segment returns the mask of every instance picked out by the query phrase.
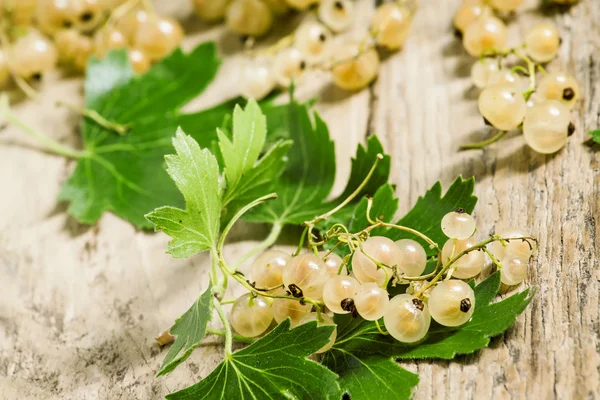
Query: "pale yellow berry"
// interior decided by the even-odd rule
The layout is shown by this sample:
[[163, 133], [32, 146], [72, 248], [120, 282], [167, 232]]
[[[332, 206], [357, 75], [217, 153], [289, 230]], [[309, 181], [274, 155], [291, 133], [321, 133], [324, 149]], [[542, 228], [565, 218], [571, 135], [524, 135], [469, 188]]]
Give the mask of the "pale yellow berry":
[[531, 148], [540, 153], [547, 154], [551, 154], [556, 152], [566, 145], [569, 134], [569, 127], [571, 123], [571, 117], [570, 112], [567, 106], [560, 102], [555, 100], [546, 100], [528, 107], [523, 124], [523, 133], [525, 141]]
[[425, 250], [421, 244], [411, 239], [402, 239], [395, 242], [399, 249], [402, 257], [398, 267], [398, 274], [412, 277], [419, 276], [424, 272], [427, 262], [427, 256]]
[[334, 83], [339, 87], [346, 90], [359, 90], [370, 84], [377, 76], [379, 68], [379, 57], [377, 53], [374, 49], [367, 49], [361, 50], [359, 45], [347, 43], [342, 45], [335, 50], [334, 61], [331, 70]]
[[142, 51], [136, 48], [128, 49], [128, 58], [130, 63], [133, 70], [136, 74], [142, 74], [148, 70], [151, 66], [151, 61], [147, 55]]
[[123, 33], [116, 29], [110, 29], [106, 30], [102, 29], [97, 32], [94, 37], [94, 49], [95, 53], [100, 59], [104, 57], [109, 51], [124, 48], [128, 45], [126, 37]]
[[469, 26], [481, 16], [490, 14], [490, 9], [480, 2], [474, 2], [471, 4], [463, 4], [457, 11], [454, 17], [454, 27], [460, 32], [464, 33], [468, 26]]
[[399, 341], [409, 343], [416, 342], [424, 338], [429, 329], [431, 321], [431, 317], [428, 305], [421, 300], [409, 294], [400, 294], [391, 299], [385, 310], [384, 317], [384, 323], [386, 328], [392, 337]]
[[230, 318], [231, 324], [234, 330], [241, 335], [247, 337], [255, 337], [260, 335], [268, 329], [273, 319], [273, 314], [270, 303], [264, 297], [260, 296], [253, 297], [249, 294], [245, 294], [237, 299], [232, 308]]
[[309, 298], [317, 299], [321, 297], [323, 293], [323, 288], [326, 282], [330, 278], [325, 263], [319, 258], [313, 254], [309, 253], [293, 257], [285, 266], [282, 273], [282, 279], [284, 284], [291, 292], [291, 286], [294, 285], [302, 291], [302, 295]]
[[226, 18], [226, 23], [229, 29], [239, 35], [256, 36], [262, 36], [270, 29], [273, 23], [273, 13], [269, 7], [261, 0], [234, 0], [227, 9]]
[[342, 265], [343, 259], [338, 255], [334, 253], [330, 253], [329, 251], [320, 251], [319, 255], [325, 263], [330, 277], [333, 277], [339, 275], [345, 276], [349, 274], [346, 268], [347, 267], [343, 267], [340, 272], [340, 266]]
[[350, 0], [323, 0], [319, 6], [318, 15], [320, 20], [330, 29], [335, 32], [341, 32], [349, 28], [353, 21], [354, 11], [354, 3]]
[[502, 130], [510, 130], [519, 126], [523, 121], [527, 107], [525, 100], [521, 93], [511, 85], [507, 84], [494, 84], [485, 88], [481, 93], [478, 100], [478, 107], [481, 114], [489, 123], [496, 128]]
[[195, 12], [198, 17], [202, 20], [208, 22], [214, 22], [220, 20], [224, 18], [228, 7], [231, 0], [192, 0], [192, 4]]
[[9, 62], [11, 70], [17, 75], [23, 78], [28, 78], [35, 77], [51, 70], [55, 67], [58, 60], [58, 53], [54, 44], [43, 35], [36, 31], [31, 30], [25, 35], [20, 37], [12, 44]]
[[168, 55], [178, 47], [183, 39], [184, 35], [183, 29], [179, 23], [174, 19], [162, 17], [152, 17], [147, 20], [139, 24], [133, 40], [134, 46], [142, 51], [153, 61], [159, 60]]
[[[386, 237], [378, 236], [372, 236], [362, 243], [362, 249], [357, 249], [354, 253], [352, 259], [352, 270], [357, 280], [362, 283], [373, 282], [381, 286], [385, 283], [386, 277], [390, 277], [392, 272], [392, 268], [401, 264], [403, 255], [400, 249], [395, 242]], [[382, 265], [377, 266], [376, 262]]]
[[412, 14], [407, 8], [402, 7], [395, 3], [385, 3], [376, 9], [375, 13], [371, 21], [371, 30], [375, 36], [375, 40], [377, 44], [390, 50], [397, 50], [403, 46], [408, 36], [412, 20]]
[[[461, 279], [467, 279], [475, 277], [481, 272], [485, 262], [484, 252], [479, 250], [475, 250], [461, 256], [451, 265], [451, 268], [456, 268], [452, 276]], [[442, 261], [444, 265], [446, 265], [460, 255], [464, 251], [476, 245], [476, 241], [471, 238], [460, 240], [451, 239], [446, 242], [442, 249]]]
[[520, 258], [512, 256], [508, 256], [501, 260], [502, 269], [501, 272], [501, 281], [505, 284], [511, 286], [516, 285], [520, 283], [527, 278], [528, 268], [527, 261]]
[[494, 59], [490, 58], [484, 58], [484, 59], [476, 61], [473, 65], [471, 69], [471, 77], [475, 86], [479, 88], [485, 88], [489, 83], [490, 79], [493, 74], [499, 70], [498, 61]]
[[304, 54], [299, 50], [295, 48], [288, 48], [279, 52], [274, 59], [272, 68], [273, 78], [277, 84], [283, 87], [288, 87], [293, 81], [297, 81], [305, 70], [307, 66]]
[[384, 314], [389, 301], [389, 295], [387, 291], [376, 284], [371, 282], [368, 282], [360, 285], [360, 288], [354, 297], [354, 305], [359, 315], [365, 320], [374, 321], [380, 319]]
[[498, 84], [506, 84], [511, 86], [518, 91], [522, 91], [526, 89], [528, 82], [521, 76], [515, 72], [508, 69], [503, 68], [491, 73], [488, 80], [487, 86]]
[[543, 98], [549, 100], [556, 100], [566, 105], [570, 110], [574, 108], [579, 98], [580, 90], [578, 83], [573, 77], [563, 72], [555, 72], [553, 73], [549, 73], [540, 80], [536, 92]]
[[500, 11], [506, 12], [510, 12], [514, 11], [523, 4], [524, 0], [490, 0], [489, 2], [492, 7]]
[[297, 30], [294, 36], [294, 44], [297, 49], [303, 53], [305, 59], [312, 64], [316, 64], [323, 61], [329, 39], [330, 39], [331, 35], [327, 28], [318, 22], [309, 22], [301, 25]]
[[536, 25], [527, 35], [525, 43], [525, 49], [529, 56], [536, 61], [542, 63], [548, 62], [555, 58], [558, 52], [560, 44], [560, 37], [558, 31], [552, 24], [546, 23]]
[[525, 240], [514, 238], [528, 237], [529, 233], [516, 228], [509, 228], [497, 232], [496, 235], [502, 238], [513, 239], [503, 244], [500, 240], [495, 242], [491, 245], [491, 251], [496, 259], [501, 260], [508, 256], [518, 257], [525, 260], [529, 258], [533, 253], [532, 242]]
[[327, 307], [330, 310], [337, 314], [345, 314], [349, 312], [349, 310], [345, 310], [342, 306], [344, 301], [348, 301], [353, 300], [360, 287], [360, 283], [354, 278], [347, 276], [336, 276], [327, 280], [323, 288], [323, 301]]
[[431, 292], [428, 303], [430, 313], [432, 318], [441, 325], [454, 327], [459, 326], [467, 322], [471, 317], [475, 308], [475, 297], [473, 289], [466, 283], [460, 280], [450, 279], [437, 284]]
[[275, 87], [275, 83], [270, 65], [271, 64], [270, 60], [257, 59], [245, 62], [241, 69], [239, 76], [239, 82], [240, 94], [244, 97], [248, 99], [252, 98], [258, 100], [262, 99], [268, 95]]
[[279, 323], [289, 317], [291, 321], [291, 326], [293, 327], [299, 324], [302, 319], [311, 311], [312, 305], [307, 303], [303, 305], [297, 300], [291, 299], [287, 299], [275, 298], [271, 307], [275, 321]]
[[457, 210], [447, 214], [442, 218], [441, 227], [444, 234], [450, 238], [463, 240], [471, 237], [475, 231], [476, 225], [474, 218], [463, 210]]
[[463, 38], [463, 45], [469, 54], [476, 57], [486, 54], [494, 50], [500, 50], [505, 49], [508, 37], [506, 25], [499, 19], [493, 16], [484, 16], [471, 23], [466, 29]]

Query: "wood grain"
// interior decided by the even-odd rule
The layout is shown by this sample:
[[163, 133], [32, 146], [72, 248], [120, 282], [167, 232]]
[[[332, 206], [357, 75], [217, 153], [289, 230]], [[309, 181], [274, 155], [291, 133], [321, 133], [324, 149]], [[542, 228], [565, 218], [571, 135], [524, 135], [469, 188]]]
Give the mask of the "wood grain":
[[[384, 61], [378, 81], [367, 90], [348, 95], [330, 86], [322, 73], [306, 78], [298, 90], [303, 98], [320, 94], [318, 107], [336, 140], [339, 174], [335, 190], [339, 193], [348, 174], [349, 158], [366, 135], [379, 134], [393, 160], [392, 178], [401, 201], [401, 212], [406, 212], [421, 194], [439, 179], [447, 187], [458, 174], [476, 177], [478, 235], [483, 237], [494, 230], [511, 225], [525, 227], [540, 238], [540, 251], [526, 283], [538, 287], [538, 294], [514, 327], [477, 354], [447, 362], [419, 362], [402, 364], [421, 376], [415, 399], [600, 399], [599, 255], [600, 237], [596, 232], [600, 209], [599, 149], [583, 145], [586, 130], [597, 128], [600, 118], [600, 1], [585, 0], [564, 14], [540, 13], [536, 2], [530, 0], [510, 25], [511, 39], [516, 42], [536, 20], [555, 20], [564, 38], [559, 58], [548, 67], [552, 70], [565, 68], [580, 81], [583, 100], [573, 113], [577, 130], [565, 149], [553, 156], [536, 155], [517, 134], [484, 151], [457, 153], [458, 145], [487, 135], [476, 109], [477, 92], [471, 87], [469, 72], [472, 63], [450, 31], [450, 20], [460, 1], [422, 0], [407, 47]], [[153, 379], [165, 353], [153, 343], [153, 337], [185, 311], [206, 285], [207, 257], [203, 255], [177, 261], [164, 254], [165, 235], [140, 232], [109, 213], [91, 228], [77, 223], [65, 214], [65, 205], [55, 203], [59, 188], [74, 166], [70, 161], [36, 150], [36, 145], [11, 126], [0, 131], [0, 363], [0, 399], [158, 399], [205, 377], [221, 360], [221, 340], [213, 337], [195, 351], [191, 358], [168, 378]], [[18, 115], [63, 143], [78, 146], [77, 117], [52, 105], [57, 98], [81, 98], [81, 83], [78, 78], [52, 77], [44, 86], [42, 99], [18, 106]], [[204, 27], [189, 18], [187, 48], [204, 39], [217, 39], [227, 60], [217, 81], [188, 108], [199, 109], [235, 94], [235, 82], [228, 77], [235, 72], [241, 46], [220, 27]], [[255, 227], [241, 225], [228, 246], [228, 257], [234, 259], [258, 240]], [[167, 11], [187, 19], [190, 10], [185, 0], [159, 3]], [[364, 28], [373, 7], [370, 1], [359, 2], [358, 24]]]

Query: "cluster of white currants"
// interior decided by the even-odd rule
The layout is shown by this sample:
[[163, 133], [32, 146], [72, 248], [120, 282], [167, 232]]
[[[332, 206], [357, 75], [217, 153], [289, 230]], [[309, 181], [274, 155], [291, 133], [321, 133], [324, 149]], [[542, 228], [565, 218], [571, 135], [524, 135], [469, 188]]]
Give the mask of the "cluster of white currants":
[[[575, 126], [571, 121], [571, 111], [579, 98], [579, 86], [573, 77], [563, 72], [547, 73], [541, 65], [554, 59], [557, 55], [561, 41], [558, 31], [553, 25], [546, 23], [537, 24], [527, 33], [524, 44], [515, 48], [507, 48], [508, 35], [506, 26], [502, 20], [493, 15], [492, 8], [502, 11], [514, 11], [523, 1], [492, 0], [485, 2], [481, 0], [464, 0], [454, 19], [455, 28], [463, 34], [463, 45], [469, 54], [480, 59], [474, 63], [471, 72], [472, 80], [476, 87], [483, 89], [479, 96], [478, 107], [486, 123], [501, 131], [507, 131], [522, 128], [526, 143], [537, 152], [547, 154], [556, 152], [566, 145], [568, 137], [575, 132]], [[503, 66], [505, 59], [514, 55], [527, 65], [508, 68]], [[543, 75], [537, 84], [536, 75], [538, 71]]]
[[83, 71], [90, 56], [104, 57], [109, 50], [123, 48], [128, 49], [129, 58], [134, 71], [138, 73], [145, 72], [153, 63], [163, 58], [179, 46], [184, 36], [183, 29], [177, 21], [156, 15], [153, 11], [136, 6], [141, 0], [0, 0], [0, 12], [3, 43], [0, 52], [0, 86], [6, 85], [11, 75], [24, 79], [39, 79], [45, 73], [55, 68], [59, 62], [76, 70]]
[[[279, 42], [274, 52], [272, 48], [258, 53], [245, 61], [239, 78], [240, 92], [244, 97], [259, 99], [263, 98], [277, 86], [284, 88], [289, 87], [292, 81], [297, 81], [309, 69], [328, 70], [335, 85], [343, 89], [352, 91], [364, 88], [376, 78], [379, 70], [380, 58], [376, 47], [392, 51], [400, 49], [406, 41], [412, 21], [412, 8], [401, 1], [382, 4], [376, 9], [371, 21], [370, 31], [365, 39], [360, 41], [333, 40], [333, 35], [345, 31], [353, 21], [353, 2], [349, 0], [297, 1], [287, 0], [291, 7], [302, 10], [312, 4], [320, 3], [316, 19], [309, 16], [288, 39]], [[262, 0], [237, 0], [231, 4], [253, 2], [262, 3]]]
[[[409, 239], [394, 240], [381, 236], [372, 236], [361, 242], [352, 255], [344, 259], [333, 253], [326, 252], [301, 254], [293, 257], [281, 250], [268, 250], [253, 262], [252, 273], [255, 290], [265, 295], [245, 294], [236, 300], [231, 311], [231, 325], [241, 336], [256, 337], [267, 331], [275, 320], [277, 324], [289, 317], [293, 326], [315, 319], [320, 324], [334, 324], [332, 314], [348, 314], [378, 323], [381, 318], [390, 335], [400, 342], [412, 343], [423, 339], [428, 332], [432, 319], [441, 325], [455, 327], [466, 323], [472, 316], [475, 306], [474, 290], [464, 280], [478, 276], [485, 265], [484, 251], [491, 255], [492, 260], [501, 271], [502, 282], [508, 285], [515, 285], [526, 279], [528, 262], [533, 250], [524, 233], [517, 230], [502, 232], [504, 240], [492, 241], [488, 251], [483, 244], [474, 243], [475, 221], [470, 215], [459, 209], [444, 216], [441, 224], [443, 232], [450, 238], [443, 247], [436, 271], [423, 276], [428, 260], [425, 249], [417, 242]], [[405, 293], [391, 297], [386, 288], [399, 283], [410, 283]], [[326, 351], [334, 344], [337, 335], [335, 330], [328, 343], [318, 353]], [[349, 275], [345, 265], [350, 262], [353, 269]], [[393, 277], [397, 282], [391, 283]]]

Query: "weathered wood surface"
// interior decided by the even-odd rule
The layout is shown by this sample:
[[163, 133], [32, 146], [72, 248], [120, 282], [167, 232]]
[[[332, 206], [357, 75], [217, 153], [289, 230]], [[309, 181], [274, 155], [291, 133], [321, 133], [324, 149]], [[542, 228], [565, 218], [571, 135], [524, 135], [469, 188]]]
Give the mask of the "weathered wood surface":
[[[299, 90], [304, 95], [321, 94], [320, 109], [336, 140], [339, 168], [338, 192], [347, 174], [350, 155], [367, 134], [378, 132], [393, 160], [393, 177], [404, 213], [438, 178], [446, 187], [459, 174], [477, 177], [477, 223], [481, 238], [495, 229], [513, 225], [525, 227], [540, 238], [539, 257], [531, 269], [527, 283], [538, 287], [538, 295], [513, 328], [479, 353], [450, 362], [421, 362], [404, 364], [422, 377], [414, 398], [508, 399], [600, 399], [599, 268], [600, 235], [596, 234], [600, 208], [599, 152], [583, 144], [585, 131], [598, 126], [600, 113], [600, 1], [585, 0], [565, 14], [541, 14], [531, 0], [510, 26], [515, 42], [535, 20], [556, 20], [564, 37], [559, 58], [549, 69], [567, 68], [581, 83], [583, 100], [574, 113], [577, 132], [563, 151], [551, 157], [534, 154], [516, 134], [485, 151], [456, 153], [458, 144], [482, 138], [485, 132], [476, 110], [476, 96], [468, 75], [471, 63], [448, 28], [459, 1], [422, 0], [407, 47], [384, 62], [379, 80], [369, 89], [350, 96], [330, 87], [323, 79], [305, 80]], [[168, 378], [153, 379], [165, 352], [153, 344], [153, 337], [185, 311], [206, 285], [207, 258], [202, 255], [186, 260], [174, 260], [162, 252], [167, 236], [136, 231], [132, 226], [108, 213], [94, 227], [82, 226], [66, 215], [64, 205], [55, 203], [59, 188], [74, 166], [69, 161], [35, 150], [36, 145], [11, 126], [0, 132], [0, 399], [158, 399], [205, 377], [221, 360], [221, 339], [211, 339]], [[52, 106], [54, 98], [79, 96], [82, 82], [73, 78], [47, 82], [42, 100], [23, 104], [18, 109], [21, 116], [59, 141], [77, 146], [76, 117]], [[219, 28], [206, 28], [190, 21], [193, 32], [185, 47], [207, 38], [217, 38], [228, 59], [217, 82], [189, 108], [200, 108], [235, 94], [235, 84], [226, 76], [234, 70], [239, 44]], [[242, 225], [227, 251], [232, 260], [259, 239]], [[160, 5], [185, 18], [188, 6], [174, 1]], [[361, 24], [368, 20], [371, 4], [362, 1]]]

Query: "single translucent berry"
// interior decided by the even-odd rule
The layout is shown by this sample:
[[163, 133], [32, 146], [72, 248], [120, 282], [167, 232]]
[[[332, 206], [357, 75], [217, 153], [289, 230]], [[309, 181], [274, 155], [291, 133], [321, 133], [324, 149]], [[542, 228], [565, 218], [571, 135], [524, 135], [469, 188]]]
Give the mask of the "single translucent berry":
[[240, 35], [253, 36], [262, 36], [270, 29], [273, 23], [273, 13], [269, 7], [261, 0], [233, 0], [227, 9], [226, 18], [226, 23], [229, 29]]
[[471, 77], [475, 86], [479, 88], [485, 88], [489, 83], [490, 78], [493, 74], [499, 70], [498, 60], [491, 58], [484, 58], [484, 59], [476, 61], [473, 65], [471, 69]]
[[463, 44], [468, 53], [475, 58], [494, 50], [500, 50], [505, 49], [508, 37], [506, 25], [499, 19], [493, 16], [484, 16], [471, 23], [465, 30], [463, 37]]
[[334, 83], [339, 87], [346, 90], [359, 90], [365, 87], [374, 80], [377, 76], [379, 68], [379, 57], [377, 53], [374, 49], [360, 50], [360, 46], [355, 43], [345, 43], [335, 49], [331, 71]]
[[467, 4], [463, 3], [456, 13], [453, 20], [454, 26], [459, 32], [464, 33], [467, 28], [475, 21], [480, 17], [484, 15], [489, 15], [491, 12], [488, 7], [485, 6], [480, 0], [479, 2], [474, 2], [471, 4]]
[[127, 39], [124, 34], [120, 31], [116, 29], [102, 29], [97, 31], [94, 37], [94, 49], [95, 53], [99, 58], [103, 58], [110, 50], [119, 49], [127, 47], [128, 43]]
[[330, 310], [337, 314], [345, 314], [351, 312], [352, 308], [351, 309], [353, 299], [360, 287], [360, 283], [354, 278], [347, 276], [336, 276], [326, 281], [323, 290], [323, 301], [327, 307]]
[[304, 297], [316, 299], [321, 298], [324, 286], [329, 277], [326, 265], [322, 260], [313, 254], [309, 254], [300, 255], [292, 258], [283, 269], [282, 277], [284, 285], [289, 288], [292, 284], [301, 290]]
[[310, 313], [312, 306], [311, 304], [302, 304], [297, 300], [290, 299], [274, 298], [271, 308], [275, 322], [280, 323], [287, 318], [290, 318], [292, 327], [293, 327], [299, 324], [303, 317]]
[[536, 92], [542, 97], [548, 100], [556, 100], [566, 105], [570, 110], [574, 108], [579, 97], [580, 89], [576, 80], [571, 76], [563, 72], [548, 73], [540, 80]]
[[502, 266], [501, 275], [501, 281], [505, 284], [511, 286], [516, 285], [520, 283], [527, 278], [528, 270], [528, 266], [527, 261], [515, 256], [508, 256], [500, 261]]
[[257, 287], [262, 289], [273, 288], [282, 284], [283, 282], [282, 274], [286, 264], [292, 259], [291, 255], [283, 251], [277, 250], [267, 250], [257, 257], [252, 264], [251, 277]]
[[133, 48], [128, 50], [128, 58], [133, 70], [137, 74], [142, 74], [146, 72], [151, 66], [151, 62], [148, 56], [140, 49]]
[[104, 19], [102, 6], [98, 0], [69, 0], [69, 11], [74, 28], [82, 32], [91, 32], [99, 26]]
[[376, 10], [371, 22], [371, 32], [374, 34], [377, 45], [384, 47], [390, 50], [396, 50], [401, 48], [407, 39], [412, 21], [412, 14], [407, 8], [401, 6], [396, 3], [391, 2], [380, 5]]
[[432, 318], [441, 325], [454, 327], [462, 325], [470, 319], [473, 313], [475, 306], [475, 297], [473, 289], [465, 282], [459, 280], [451, 279], [437, 284], [431, 292], [428, 303], [430, 313]]
[[306, 69], [307, 63], [304, 54], [299, 50], [295, 48], [287, 48], [278, 53], [275, 57], [272, 68], [273, 78], [277, 84], [283, 87], [289, 87], [292, 81], [297, 81]]
[[[373, 282], [381, 286], [386, 282], [386, 271], [382, 268], [387, 268], [387, 275], [391, 277], [392, 267], [396, 267], [402, 263], [402, 253], [394, 241], [388, 238], [380, 236], [372, 236], [362, 243], [362, 249], [357, 249], [354, 253], [352, 259], [352, 271], [358, 281], [362, 283]], [[380, 268], [373, 260], [378, 262], [384, 266]]]
[[509, 130], [517, 128], [523, 121], [527, 107], [526, 102], [521, 93], [512, 86], [507, 84], [496, 84], [486, 87], [481, 93], [478, 100], [478, 107], [481, 114], [488, 122], [496, 128], [502, 130]]
[[475, 231], [476, 225], [474, 218], [463, 210], [462, 209], [458, 209], [447, 214], [442, 218], [441, 225], [443, 233], [450, 238], [462, 240], [471, 237]]
[[26, 79], [42, 75], [55, 67], [58, 60], [58, 53], [54, 44], [43, 35], [36, 31], [31, 30], [25, 35], [20, 37], [12, 44], [9, 61], [11, 69], [16, 75]]
[[273, 319], [273, 314], [270, 303], [264, 297], [260, 296], [253, 297], [249, 294], [245, 294], [238, 298], [232, 307], [230, 319], [232, 326], [236, 332], [245, 337], [255, 337], [260, 335], [268, 329]]
[[328, 28], [335, 32], [341, 32], [349, 28], [353, 21], [354, 13], [354, 3], [350, 0], [322, 0], [318, 10], [318, 17]]
[[272, 92], [275, 87], [275, 83], [268, 60], [257, 59], [245, 62], [241, 69], [239, 76], [239, 82], [240, 92], [242, 96], [248, 99], [254, 99], [258, 100], [262, 99]]
[[314, 64], [319, 63], [323, 61], [328, 43], [331, 35], [328, 29], [318, 22], [309, 22], [301, 25], [297, 30], [294, 36], [294, 45], [304, 56], [307, 62]]
[[[318, 320], [318, 313], [312, 312], [302, 318], [299, 324], [303, 324], [312, 321], [317, 321], [318, 326], [327, 325], [336, 325], [332, 318], [326, 314], [321, 313], [321, 321]], [[314, 353], [320, 354], [318, 353], [323, 353], [330, 349], [333, 345], [337, 337], [337, 325], [331, 335], [328, 343]]]
[[422, 274], [426, 267], [427, 261], [427, 256], [425, 250], [422, 245], [415, 241], [410, 239], [402, 239], [395, 242], [399, 249], [401, 254], [401, 259], [398, 265], [398, 269], [401, 274], [412, 277], [419, 276]]
[[361, 284], [357, 293], [354, 297], [354, 305], [359, 315], [365, 320], [374, 321], [380, 319], [384, 314], [389, 301], [389, 295], [387, 291], [376, 284], [371, 282]]
[[340, 266], [342, 265], [343, 259], [338, 255], [334, 253], [330, 253], [329, 251], [320, 251], [319, 255], [325, 263], [330, 277], [334, 277], [335, 276], [340, 275], [344, 276], [349, 274], [346, 268], [347, 267], [343, 267], [340, 272]]
[[429, 308], [422, 300], [409, 294], [400, 294], [391, 299], [386, 307], [385, 312], [383, 317], [385, 326], [390, 335], [400, 342], [413, 343], [418, 341], [425, 337], [429, 329], [431, 318]]
[[528, 55], [534, 60], [540, 63], [548, 62], [554, 59], [558, 52], [560, 45], [560, 37], [558, 31], [552, 24], [546, 23], [542, 23], [534, 26], [531, 31], [527, 34], [525, 42], [525, 49]]
[[116, 22], [115, 27], [117, 29], [122, 33], [123, 33], [129, 42], [133, 42], [135, 38], [136, 33], [139, 27], [150, 19], [149, 13], [142, 9], [136, 9], [126, 15], [120, 19]]
[[152, 17], [147, 20], [139, 24], [133, 40], [134, 46], [142, 51], [152, 60], [159, 60], [167, 56], [178, 47], [183, 39], [184, 35], [183, 29], [177, 21], [171, 18], [157, 17]]
[[527, 88], [528, 82], [521, 76], [515, 72], [508, 69], [503, 68], [498, 70], [491, 73], [488, 80], [487, 86], [498, 84], [503, 84], [508, 85], [512, 87], [517, 91], [522, 91]]
[[[461, 279], [468, 279], [477, 276], [481, 271], [485, 263], [485, 257], [483, 251], [475, 250], [462, 256], [452, 264], [452, 268], [456, 268], [452, 276]], [[472, 247], [477, 244], [471, 237], [463, 240], [449, 239], [444, 245], [442, 249], [442, 261], [445, 265], [450, 261], [458, 256], [462, 252]]]
[[513, 238], [512, 240], [505, 241], [506, 246], [500, 241], [493, 242], [490, 249], [496, 259], [501, 260], [508, 256], [512, 256], [527, 260], [533, 253], [533, 244], [530, 240], [518, 239], [514, 239], [514, 238], [527, 237], [530, 235], [526, 232], [516, 228], [509, 228], [497, 232], [496, 235], [502, 238]]
[[527, 108], [523, 125], [523, 134], [526, 142], [534, 151], [544, 154], [551, 154], [556, 152], [565, 146], [570, 132], [571, 120], [571, 114], [567, 106], [560, 102], [555, 100], [542, 101]]

